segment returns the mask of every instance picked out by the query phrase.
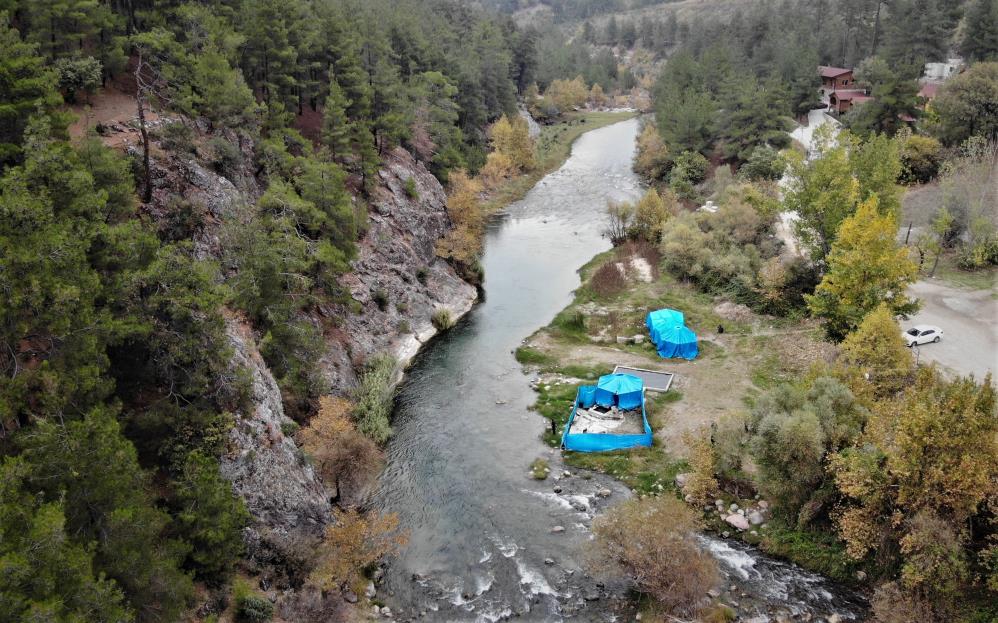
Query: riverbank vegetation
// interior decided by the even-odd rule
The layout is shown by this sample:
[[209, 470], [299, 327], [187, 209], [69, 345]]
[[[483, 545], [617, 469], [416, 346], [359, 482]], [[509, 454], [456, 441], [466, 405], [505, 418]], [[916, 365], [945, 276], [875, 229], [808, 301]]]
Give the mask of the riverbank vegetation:
[[[789, 188], [780, 199], [768, 181], [734, 180], [715, 185], [716, 211], [688, 212], [669, 187], [653, 191], [635, 205], [608, 205], [608, 233], [618, 246], [586, 265], [574, 302], [518, 350], [518, 358], [540, 372], [538, 410], [563, 426], [579, 379], [564, 373], [569, 368], [607, 371], [615, 364], [661, 368], [643, 323], [647, 311], [666, 306], [682, 310], [700, 339], [701, 354], [695, 362], [669, 361], [682, 400], [648, 404], [657, 443], [650, 449], [595, 455], [567, 454], [566, 462], [615, 474], [644, 496], [684, 496], [714, 530], [733, 533], [767, 551], [873, 592], [873, 615], [880, 621], [896, 621], [888, 604], [907, 616], [918, 611], [933, 620], [969, 620], [986, 615], [994, 594], [995, 486], [992, 476], [998, 469], [998, 428], [992, 379], [952, 378], [931, 367], [916, 366], [894, 317], [911, 311], [915, 303], [903, 295], [919, 267], [896, 238], [901, 210], [901, 149], [899, 141], [877, 136], [864, 140], [846, 136], [808, 162], [791, 157]], [[777, 213], [799, 206], [798, 236], [809, 251], [806, 258], [789, 252], [777, 232]], [[766, 502], [764, 519], [742, 531], [726, 521], [729, 502], [748, 509], [758, 504], [756, 495]], [[927, 533], [943, 535], [930, 545]], [[655, 272], [643, 266], [657, 260]]]

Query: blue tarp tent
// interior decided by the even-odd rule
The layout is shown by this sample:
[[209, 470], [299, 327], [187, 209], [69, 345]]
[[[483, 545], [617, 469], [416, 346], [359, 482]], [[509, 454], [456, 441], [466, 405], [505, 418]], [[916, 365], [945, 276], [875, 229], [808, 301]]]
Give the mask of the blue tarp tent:
[[684, 325], [684, 318], [682, 313], [672, 309], [664, 309], [650, 312], [646, 319], [652, 341], [654, 342], [659, 355], [665, 358], [684, 358], [690, 360], [694, 359], [698, 354], [697, 339], [695, 333]]
[[671, 309], [660, 309], [648, 313], [646, 317], [646, 324], [648, 328], [653, 342], [658, 342], [660, 331], [677, 326], [685, 326], [685, 321], [683, 313], [679, 311]]
[[643, 381], [638, 377], [627, 374], [609, 374], [599, 378], [596, 386], [595, 399], [596, 404], [608, 407], [615, 405], [622, 409], [635, 409], [642, 405]]
[[[653, 435], [646, 416], [643, 397], [643, 382], [636, 376], [625, 374], [612, 374], [601, 377], [596, 385], [580, 386], [569, 420], [564, 429], [561, 446], [567, 450], [585, 452], [590, 452], [626, 449], [640, 446], [651, 447]], [[595, 404], [610, 406], [615, 404], [624, 409], [640, 408], [641, 412], [643, 433], [634, 434], [592, 433], [570, 433], [578, 408], [590, 408]]]

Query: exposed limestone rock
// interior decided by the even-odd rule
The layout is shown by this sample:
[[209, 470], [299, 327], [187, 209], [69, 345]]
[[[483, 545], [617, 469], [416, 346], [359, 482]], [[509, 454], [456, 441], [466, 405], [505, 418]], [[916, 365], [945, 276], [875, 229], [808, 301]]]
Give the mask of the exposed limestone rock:
[[238, 413], [229, 437], [229, 449], [220, 459], [221, 474], [232, 482], [235, 492], [243, 498], [255, 521], [248, 529], [247, 542], [250, 546], [250, 556], [254, 555], [253, 544], [260, 544], [263, 527], [269, 537], [286, 538], [303, 531], [312, 534], [318, 533], [330, 514], [330, 506], [321, 482], [293, 441], [283, 433], [282, 427], [292, 423], [284, 414], [279, 387], [257, 350], [250, 326], [231, 315], [227, 320], [226, 332], [234, 351], [233, 362], [250, 373], [252, 410], [247, 413]]
[[[379, 175], [381, 185], [374, 190], [368, 230], [358, 245], [358, 257], [352, 264], [352, 271], [341, 278], [341, 283], [362, 307], [360, 314], [348, 313], [335, 341], [330, 341], [330, 355], [320, 364], [332, 387], [339, 391], [349, 389], [356, 381], [354, 364], [378, 353], [387, 352], [396, 357], [404, 367], [437, 332], [430, 319], [436, 309], [447, 309], [455, 321], [467, 313], [477, 299], [477, 290], [458, 276], [451, 266], [436, 256], [435, 244], [451, 227], [443, 188], [427, 169], [407, 152], [399, 148], [386, 155]], [[376, 291], [386, 296], [387, 302], [382, 310], [374, 299]], [[406, 193], [405, 187], [411, 178], [416, 191], [412, 198]], [[323, 310], [333, 317], [340, 316], [343, 309]]]

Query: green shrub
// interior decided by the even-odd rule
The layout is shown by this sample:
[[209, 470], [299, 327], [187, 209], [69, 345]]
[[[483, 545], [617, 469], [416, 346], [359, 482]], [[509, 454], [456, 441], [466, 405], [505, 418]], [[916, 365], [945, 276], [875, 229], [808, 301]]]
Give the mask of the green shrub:
[[584, 314], [577, 310], [563, 310], [552, 321], [551, 325], [557, 332], [563, 336], [583, 337], [586, 332], [586, 319]]
[[209, 160], [215, 171], [223, 175], [230, 176], [235, 173], [242, 162], [242, 155], [239, 150], [238, 147], [221, 137], [213, 137], [207, 143]]
[[381, 288], [377, 288], [372, 295], [372, 299], [380, 310], [384, 311], [387, 309], [389, 298], [387, 291]]
[[274, 612], [274, 606], [265, 596], [256, 591], [245, 580], [237, 580], [234, 586], [235, 618], [241, 623], [266, 623], [272, 619]]
[[368, 363], [357, 388], [354, 393], [355, 407], [354, 414], [358, 430], [378, 444], [385, 443], [392, 433], [390, 422], [395, 393], [394, 377], [397, 363], [395, 359], [389, 355], [383, 354], [375, 357]]
[[171, 122], [162, 127], [162, 144], [165, 149], [179, 153], [193, 154], [194, 150], [194, 142], [195, 134], [192, 128], [181, 122]]
[[519, 363], [527, 365], [546, 365], [554, 362], [553, 358], [545, 353], [529, 347], [521, 346], [516, 349], [515, 354], [515, 358]]
[[424, 285], [426, 284], [428, 275], [428, 270], [424, 267], [422, 267], [417, 270], [416, 274], [416, 278], [418, 282]]
[[431, 321], [434, 327], [439, 331], [444, 331], [453, 327], [455, 323], [450, 311], [445, 308], [439, 308], [432, 314]]
[[411, 199], [416, 200], [419, 198], [419, 194], [414, 178], [408, 177], [405, 182], [404, 191], [407, 197]]
[[407, 334], [412, 333], [411, 325], [408, 320], [401, 320], [398, 324], [397, 329], [400, 334]]

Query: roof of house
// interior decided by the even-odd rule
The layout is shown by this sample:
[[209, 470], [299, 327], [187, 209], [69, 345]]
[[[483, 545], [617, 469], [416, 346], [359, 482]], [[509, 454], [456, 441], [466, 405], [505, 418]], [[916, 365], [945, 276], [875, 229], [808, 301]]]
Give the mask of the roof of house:
[[932, 99], [936, 97], [938, 89], [941, 84], [934, 82], [925, 82], [921, 87], [918, 93], [918, 96], [928, 99]]
[[861, 90], [834, 90], [831, 95], [840, 101], [851, 101], [855, 103], [867, 101], [873, 99], [873, 98]]
[[833, 78], [853, 71], [852, 69], [826, 66], [818, 66], [821, 77], [826, 78]]

